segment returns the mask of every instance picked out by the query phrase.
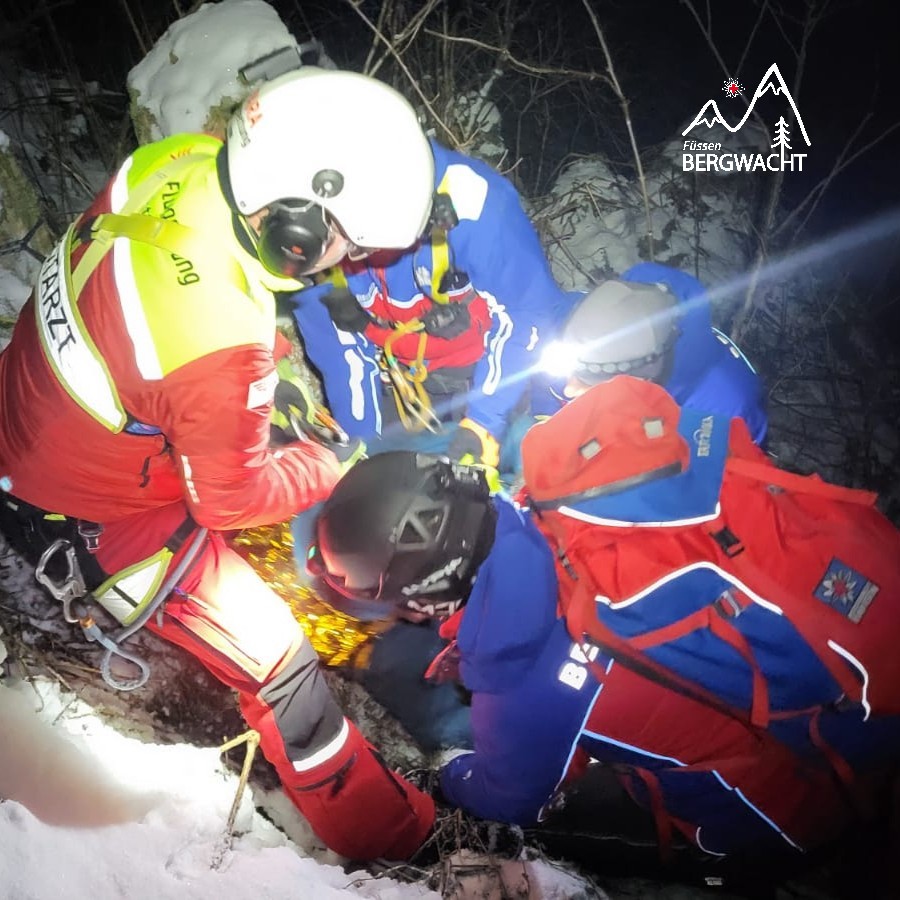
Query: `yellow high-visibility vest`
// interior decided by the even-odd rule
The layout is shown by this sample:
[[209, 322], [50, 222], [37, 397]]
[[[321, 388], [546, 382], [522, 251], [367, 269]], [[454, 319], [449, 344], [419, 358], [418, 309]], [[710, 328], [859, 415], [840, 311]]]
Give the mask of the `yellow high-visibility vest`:
[[[185, 364], [217, 350], [249, 344], [274, 345], [275, 315], [273, 292], [299, 290], [301, 282], [272, 275], [237, 241], [232, 222], [233, 214], [219, 187], [216, 160], [222, 142], [209, 136], [179, 135], [140, 148], [124, 162], [111, 183], [111, 212], [92, 221], [90, 234], [77, 234], [73, 224], [41, 268], [35, 306], [41, 344], [56, 375], [74, 401], [112, 432], [122, 431], [128, 420], [109, 370], [80, 314], [79, 305], [99, 265], [111, 254], [116, 296], [103, 299], [120, 306], [138, 370], [146, 381], [160, 380]], [[70, 263], [83, 238], [90, 242], [74, 267]]]

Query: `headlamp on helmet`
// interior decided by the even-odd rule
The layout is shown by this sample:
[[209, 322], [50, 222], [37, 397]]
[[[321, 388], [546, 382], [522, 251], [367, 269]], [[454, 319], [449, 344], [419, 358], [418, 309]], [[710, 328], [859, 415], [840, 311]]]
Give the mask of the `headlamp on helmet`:
[[654, 381], [665, 380], [678, 332], [677, 323], [677, 301], [663, 286], [610, 280], [599, 286], [585, 296], [577, 305], [563, 328], [560, 340], [548, 345], [541, 362], [542, 368], [554, 377], [575, 377], [587, 384], [603, 381], [622, 373]]

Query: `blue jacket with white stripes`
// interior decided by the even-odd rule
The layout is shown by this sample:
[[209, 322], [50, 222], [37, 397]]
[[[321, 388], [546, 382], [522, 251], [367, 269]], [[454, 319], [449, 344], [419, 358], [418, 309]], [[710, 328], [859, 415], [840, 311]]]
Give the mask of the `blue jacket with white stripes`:
[[[501, 494], [493, 499], [499, 513], [494, 546], [479, 571], [457, 630], [461, 680], [472, 693], [471, 724], [474, 751], [453, 757], [441, 770], [441, 788], [448, 802], [482, 818], [528, 826], [542, 820], [564, 782], [581, 774], [589, 757], [631, 771], [629, 793], [650, 813], [655, 803], [635, 773], [650, 772], [671, 814], [689, 824], [690, 838], [705, 851], [719, 856], [737, 850], [796, 846], [765, 813], [718, 773], [711, 758], [755, 772], [756, 737], [738, 726], [739, 738], [705, 726], [718, 719], [684, 717], [684, 704], [670, 702], [678, 694], [664, 690], [590, 646], [575, 643], [557, 612], [558, 583], [551, 551], [531, 518]], [[605, 820], [601, 797], [597, 799], [598, 828], [615, 834], [616, 822]], [[800, 803], [816, 802], [809, 792], [799, 791]], [[779, 772], [790, 780], [791, 768]]]
[[[526, 389], [528, 372], [538, 361], [543, 339], [560, 317], [560, 309], [569, 302], [567, 294], [556, 284], [536, 233], [511, 182], [484, 163], [431, 142], [435, 157], [435, 185], [450, 193], [460, 222], [447, 235], [454, 267], [467, 273], [474, 289], [487, 303], [491, 319], [483, 355], [476, 365], [466, 415], [498, 437], [503, 433], [507, 415]], [[368, 438], [381, 433], [380, 389], [376, 359], [377, 347], [364, 336], [335, 329], [320, 299], [333, 285], [322, 283], [293, 295], [294, 314], [310, 358], [322, 375], [326, 397], [333, 415], [350, 433]], [[425, 240], [393, 260], [376, 274], [368, 269], [347, 276], [348, 286], [364, 308], [375, 291], [388, 293], [389, 302], [400, 308], [416, 305], [430, 286], [433, 265], [431, 245]]]
[[494, 500], [498, 513], [495, 542], [476, 579], [457, 632], [461, 680], [472, 693], [471, 722], [474, 753], [457, 757], [442, 769], [441, 788], [450, 802], [484, 818], [523, 824], [533, 823], [566, 771], [599, 685], [588, 669], [583, 669], [583, 680], [567, 678], [574, 643], [556, 613], [558, 584], [551, 549], [528, 515], [500, 494]]

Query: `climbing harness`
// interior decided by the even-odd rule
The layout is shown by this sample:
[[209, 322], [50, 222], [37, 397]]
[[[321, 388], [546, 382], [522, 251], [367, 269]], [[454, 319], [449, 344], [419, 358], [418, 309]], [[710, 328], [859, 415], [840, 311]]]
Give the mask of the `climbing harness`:
[[[422, 323], [418, 318], [409, 322], [398, 324], [388, 336], [378, 357], [379, 365], [392, 389], [399, 418], [407, 431], [418, 432], [425, 429], [438, 434], [442, 429], [442, 423], [435, 413], [424, 383], [428, 376], [427, 366], [424, 361], [424, 353], [427, 337]], [[419, 332], [419, 339], [416, 360], [409, 366], [400, 363], [391, 350], [394, 341], [402, 335]]]
[[[79, 624], [87, 640], [101, 645], [105, 650], [100, 666], [101, 675], [106, 683], [116, 690], [131, 691], [143, 686], [149, 678], [151, 668], [145, 659], [122, 648], [122, 644], [144, 625], [173, 591], [201, 549], [209, 529], [199, 528], [178, 563], [142, 609], [137, 618], [111, 635], [101, 629], [90, 610], [90, 602], [96, 598], [87, 590], [73, 544], [65, 538], [56, 539], [42, 554], [35, 570], [35, 577], [63, 607], [63, 613], [67, 622]], [[112, 656], [119, 656], [134, 666], [139, 672], [134, 678], [127, 680], [117, 678], [111, 671]], [[47, 573], [48, 564], [61, 552], [65, 563], [65, 574], [56, 580]]]
[[[439, 433], [444, 426], [436, 414], [425, 384], [429, 374], [425, 357], [428, 335], [420, 318], [400, 323], [385, 320], [377, 316], [371, 317], [383, 329], [390, 329], [390, 333], [377, 355], [383, 383], [391, 387], [400, 420], [406, 430], [413, 432], [428, 431]], [[413, 276], [417, 285], [435, 304], [445, 305], [451, 302], [449, 293], [464, 275], [455, 269], [448, 233], [459, 221], [450, 196], [448, 178], [446, 174], [434, 195], [430, 240], [425, 244], [431, 250], [431, 265], [428, 279], [423, 280], [419, 273], [416, 250], [412, 257]], [[393, 342], [409, 333], [419, 333], [416, 359], [410, 364], [401, 363], [392, 351]], [[348, 287], [346, 275], [340, 266], [335, 266], [323, 275], [323, 279], [331, 282], [337, 287]], [[380, 278], [382, 294], [387, 297], [388, 291], [383, 272]]]

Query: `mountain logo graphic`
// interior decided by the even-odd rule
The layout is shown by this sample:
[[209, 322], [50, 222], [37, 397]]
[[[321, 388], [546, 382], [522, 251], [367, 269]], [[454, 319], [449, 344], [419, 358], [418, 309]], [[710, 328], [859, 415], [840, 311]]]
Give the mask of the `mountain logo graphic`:
[[[776, 64], [772, 64], [761, 80], [743, 117], [735, 126], [731, 126], [722, 115], [715, 100], [710, 98], [683, 132], [683, 136], [702, 125], [711, 128], [718, 123], [734, 134], [742, 127], [752, 113], [758, 100], [770, 91], [777, 96], [782, 96], [787, 100], [806, 145], [812, 146], [798, 108]], [[734, 79], [729, 79], [725, 88], [730, 97], [743, 91], [742, 86]], [[731, 90], [727, 87], [728, 83], [732, 85]]]

